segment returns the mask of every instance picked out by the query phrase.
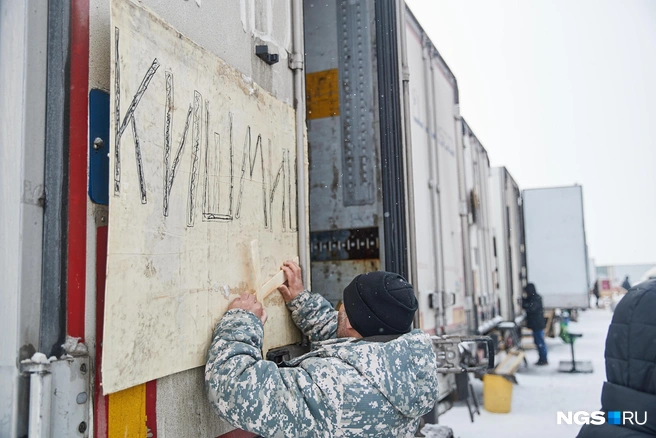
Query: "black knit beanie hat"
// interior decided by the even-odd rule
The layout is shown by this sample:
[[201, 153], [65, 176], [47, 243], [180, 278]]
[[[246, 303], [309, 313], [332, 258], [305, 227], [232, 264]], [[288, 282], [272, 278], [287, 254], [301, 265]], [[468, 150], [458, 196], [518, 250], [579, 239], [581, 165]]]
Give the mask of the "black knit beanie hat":
[[353, 328], [364, 337], [379, 335], [391, 335], [408, 333], [412, 328], [412, 323], [418, 304], [412, 286], [400, 275], [393, 273], [380, 271], [357, 275], [343, 291], [343, 300], [346, 313]]

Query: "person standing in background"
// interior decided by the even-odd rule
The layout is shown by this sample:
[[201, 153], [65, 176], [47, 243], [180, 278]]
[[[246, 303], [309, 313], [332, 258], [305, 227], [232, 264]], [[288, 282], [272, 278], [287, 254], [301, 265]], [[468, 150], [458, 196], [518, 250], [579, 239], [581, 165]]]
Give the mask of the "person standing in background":
[[628, 275], [627, 277], [626, 275], [625, 278], [622, 284], [622, 287], [627, 291], [631, 289], [631, 286]]
[[532, 329], [534, 341], [539, 353], [539, 359], [536, 365], [541, 366], [548, 365], [547, 354], [547, 350], [544, 331], [545, 327], [544, 312], [541, 296], [537, 292], [534, 284], [529, 283], [524, 290], [522, 301], [522, 306], [525, 310], [527, 315], [527, 327]]
[[596, 299], [595, 304], [595, 305], [598, 309], [599, 305], [599, 300], [600, 296], [599, 289], [599, 281], [597, 280], [596, 279], [594, 285], [593, 289], [593, 293]]

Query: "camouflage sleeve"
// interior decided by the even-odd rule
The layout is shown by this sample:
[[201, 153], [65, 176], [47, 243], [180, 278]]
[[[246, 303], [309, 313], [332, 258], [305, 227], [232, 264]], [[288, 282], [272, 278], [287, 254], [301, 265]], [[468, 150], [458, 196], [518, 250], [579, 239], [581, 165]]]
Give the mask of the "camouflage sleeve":
[[259, 319], [253, 313], [240, 309], [234, 309], [227, 312], [216, 326], [207, 358], [205, 373], [205, 386], [210, 402], [222, 418], [233, 426], [265, 436], [285, 437], [324, 436], [331, 436], [331, 429], [335, 423], [335, 407], [329, 407], [328, 400], [320, 388], [303, 368], [278, 368], [273, 362], [262, 360], [261, 354], [263, 327]]
[[338, 313], [327, 300], [320, 295], [305, 290], [295, 298], [287, 303], [287, 308], [291, 311], [292, 319], [302, 332], [306, 336], [313, 342], [336, 338], [337, 330]]

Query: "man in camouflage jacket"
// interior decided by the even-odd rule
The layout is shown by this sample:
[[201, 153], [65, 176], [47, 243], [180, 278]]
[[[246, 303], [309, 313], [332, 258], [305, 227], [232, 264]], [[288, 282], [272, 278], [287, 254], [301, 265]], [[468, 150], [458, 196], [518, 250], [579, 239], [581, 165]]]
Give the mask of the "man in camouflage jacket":
[[[261, 357], [263, 327], [267, 313], [252, 295], [244, 295], [234, 301], [215, 328], [205, 372], [206, 389], [211, 403], [222, 418], [234, 426], [268, 437], [341, 437], [361, 436], [382, 437], [414, 437], [421, 416], [433, 409], [438, 396], [436, 360], [429, 337], [419, 330], [411, 330], [412, 317], [417, 307], [411, 286], [401, 277], [395, 274], [381, 272], [359, 275], [344, 291], [344, 307], [338, 312], [321, 296], [303, 289], [300, 268], [292, 262], [286, 262], [283, 268], [287, 276], [287, 283], [279, 289], [297, 326], [314, 344], [311, 352], [287, 362], [281, 368]], [[382, 342], [377, 338], [362, 339], [362, 332], [367, 336], [382, 334], [393, 339]]]

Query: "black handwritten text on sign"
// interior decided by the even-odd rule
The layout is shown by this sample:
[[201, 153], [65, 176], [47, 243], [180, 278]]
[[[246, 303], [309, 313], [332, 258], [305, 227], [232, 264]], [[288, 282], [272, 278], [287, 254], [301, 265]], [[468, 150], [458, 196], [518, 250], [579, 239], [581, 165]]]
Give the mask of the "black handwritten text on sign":
[[[172, 142], [173, 135], [172, 128], [174, 109], [174, 74], [170, 71], [165, 71], [165, 104], [163, 109], [165, 122], [163, 140], [163, 182], [162, 213], [164, 217], [169, 216], [171, 193], [185, 149], [191, 149], [186, 216], [187, 227], [194, 227], [196, 216], [200, 214], [204, 222], [228, 222], [240, 218], [246, 180], [252, 180], [259, 175], [261, 179], [263, 224], [266, 229], [272, 229], [272, 207], [277, 194], [281, 197], [282, 232], [296, 232], [296, 205], [292, 205], [292, 182], [296, 182], [295, 163], [291, 163], [290, 150], [282, 148], [282, 160], [273, 168], [268, 182], [264, 163], [265, 149], [262, 134], [254, 135], [250, 125], [245, 128], [240, 172], [236, 176], [233, 114], [229, 112], [228, 146], [229, 174], [229, 188], [226, 205], [221, 205], [220, 185], [218, 181], [225, 147], [221, 148], [221, 135], [211, 129], [210, 100], [204, 101], [200, 92], [196, 90], [187, 111], [184, 127], [177, 145]], [[137, 118], [135, 112], [153, 79], [159, 71], [160, 64], [157, 58], [153, 59], [129, 105], [125, 114], [121, 117], [119, 29], [115, 27], [115, 136], [113, 189], [115, 197], [121, 194], [121, 139], [129, 124], [132, 130], [141, 203], [146, 205], [148, 197]], [[200, 213], [197, 199], [199, 182], [202, 182], [202, 205]], [[267, 139], [267, 148], [272, 149], [271, 139]], [[204, 160], [200, 157], [204, 152]]]

